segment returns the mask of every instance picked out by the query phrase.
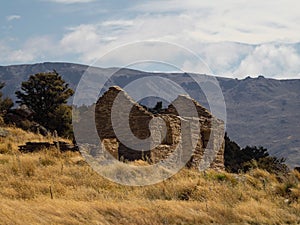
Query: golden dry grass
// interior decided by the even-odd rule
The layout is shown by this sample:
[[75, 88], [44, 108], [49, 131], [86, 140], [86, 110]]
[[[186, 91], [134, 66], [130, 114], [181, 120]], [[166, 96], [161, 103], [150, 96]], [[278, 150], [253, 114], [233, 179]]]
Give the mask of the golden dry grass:
[[68, 142], [70, 141], [62, 138], [54, 138], [54, 137], [50, 135], [46, 137], [44, 136], [25, 131], [19, 128], [11, 127], [5, 127], [5, 130], [9, 132], [9, 135], [5, 138], [0, 136], [0, 154], [4, 154], [6, 153], [10, 154], [14, 154], [18, 153], [18, 147], [19, 145], [23, 145], [27, 142], [30, 141], [35, 142], [35, 141], [39, 142], [43, 142], [64, 141]]
[[46, 138], [9, 127], [10, 135], [1, 139], [1, 147], [4, 154], [0, 154], [0, 224], [155, 224], [300, 224], [300, 173], [294, 172], [288, 176], [280, 178], [261, 170], [254, 170], [247, 174], [236, 175], [223, 172], [209, 171], [205, 173], [185, 169], [171, 178], [156, 185], [141, 187], [129, 187], [113, 183], [101, 177], [90, 168], [78, 153], [60, 153], [54, 149], [46, 150], [38, 153], [22, 154], [18, 153], [17, 146], [31, 140], [44, 141], [52, 137]]

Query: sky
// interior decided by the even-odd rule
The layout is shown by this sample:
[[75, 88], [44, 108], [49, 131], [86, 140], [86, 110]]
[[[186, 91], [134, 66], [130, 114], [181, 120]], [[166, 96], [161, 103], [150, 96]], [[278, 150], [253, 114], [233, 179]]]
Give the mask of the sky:
[[[296, 0], [259, 1], [255, 0], [213, 0], [209, 1], [197, 0], [107, 0], [12, 0], [0, 2], [0, 65], [8, 65], [47, 62], [70, 62], [91, 65], [104, 55], [120, 47], [131, 43], [147, 41], [160, 41], [174, 44], [193, 51], [209, 67], [212, 74], [226, 77], [239, 78], [262, 75], [266, 77], [282, 79], [300, 78], [300, 2]], [[196, 65], [186, 62], [184, 56], [177, 56], [171, 49], [164, 53], [167, 58], [180, 57], [179, 67], [189, 72], [202, 72]], [[122, 61], [133, 53], [143, 58], [145, 51], [136, 47], [135, 51], [123, 52], [110, 61], [115, 66], [119, 66]], [[151, 48], [151, 55], [160, 54], [159, 46]]]

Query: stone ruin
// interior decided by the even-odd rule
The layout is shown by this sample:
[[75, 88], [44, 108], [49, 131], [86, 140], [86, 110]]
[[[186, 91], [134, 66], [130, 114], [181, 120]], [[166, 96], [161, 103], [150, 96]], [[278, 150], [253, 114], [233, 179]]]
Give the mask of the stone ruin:
[[[180, 143], [183, 150], [182, 155], [187, 148], [189, 150], [186, 166], [190, 168], [201, 168], [203, 166], [218, 170], [224, 170], [224, 122], [213, 115], [196, 101], [186, 96], [178, 96], [168, 107], [168, 108], [157, 114], [152, 113], [136, 102], [123, 90], [117, 86], [113, 86], [98, 99], [95, 108], [95, 116], [96, 128], [101, 141], [102, 146], [116, 159], [125, 161], [146, 160], [152, 164], [156, 163], [168, 158], [175, 150]], [[113, 128], [111, 112], [116, 98], [121, 102], [121, 107], [118, 112], [119, 119], [127, 119], [123, 111], [126, 107], [130, 107], [129, 122], [130, 129], [136, 139], [145, 140], [151, 136], [156, 140], [159, 144], [153, 148], [149, 148], [142, 151], [138, 151], [127, 146], [120, 141]], [[175, 106], [183, 105], [187, 100], [192, 101], [194, 104], [198, 114], [198, 118], [192, 117], [185, 117], [179, 116]], [[190, 141], [181, 142], [182, 138], [182, 132], [188, 128], [190, 131], [187, 136], [196, 137], [196, 145], [192, 145]], [[194, 120], [199, 121], [200, 129], [193, 129], [190, 122]], [[122, 135], [126, 140], [132, 138], [132, 133], [123, 131]], [[165, 122], [165, 131], [161, 125], [162, 119]], [[182, 106], [181, 112], [188, 109]], [[188, 113], [183, 115], [189, 115]]]

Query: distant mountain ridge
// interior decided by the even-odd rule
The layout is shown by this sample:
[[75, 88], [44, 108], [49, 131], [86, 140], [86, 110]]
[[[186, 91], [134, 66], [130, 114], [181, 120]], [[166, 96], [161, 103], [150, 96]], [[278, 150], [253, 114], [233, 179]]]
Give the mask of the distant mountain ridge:
[[[246, 145], [260, 145], [266, 147], [270, 153], [280, 157], [286, 157], [289, 165], [293, 167], [300, 166], [300, 122], [299, 118], [300, 106], [300, 79], [288, 80], [280, 80], [268, 79], [261, 76], [257, 78], [252, 78], [248, 77], [242, 80], [217, 77], [223, 92], [225, 98], [227, 113], [227, 130], [229, 137], [243, 147]], [[14, 93], [20, 86], [21, 82], [27, 80], [30, 75], [41, 72], [51, 71], [54, 69], [75, 89], [82, 75], [89, 66], [69, 63], [38, 63], [40, 64], [0, 66], [0, 81], [6, 83], [6, 87], [3, 90], [4, 94], [15, 99]], [[207, 107], [206, 99], [200, 89], [184, 74], [159, 74], [166, 76], [175, 76], [179, 84], [190, 92], [192, 96]], [[158, 73], [151, 73], [128, 69], [121, 69], [118, 74], [111, 82], [111, 84], [116, 84], [122, 87], [137, 77], [156, 75]], [[94, 68], [108, 74], [113, 70], [112, 69]]]

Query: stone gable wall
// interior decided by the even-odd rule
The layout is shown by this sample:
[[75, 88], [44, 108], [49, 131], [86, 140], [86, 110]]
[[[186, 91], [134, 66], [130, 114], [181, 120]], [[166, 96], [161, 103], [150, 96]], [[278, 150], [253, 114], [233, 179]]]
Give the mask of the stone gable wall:
[[[184, 96], [180, 96], [161, 114], [154, 115], [146, 110], [132, 99], [120, 87], [114, 86], [101, 96], [97, 102], [95, 110], [96, 118], [96, 127], [103, 146], [116, 158], [120, 160], [146, 160], [151, 163], [156, 163], [166, 158], [172, 154], [176, 147], [180, 142], [182, 129], [191, 131], [187, 136], [199, 137], [191, 157], [186, 166], [198, 169], [201, 164], [201, 160], [209, 163], [209, 167], [215, 169], [224, 170], [224, 143], [219, 143], [218, 140], [224, 140], [224, 122], [216, 118], [207, 110], [196, 101], [191, 99], [194, 104], [199, 117], [180, 117], [176, 109], [176, 105], [180, 105], [186, 101], [188, 97]], [[122, 124], [121, 121], [127, 118], [124, 112], [130, 105], [129, 124], [130, 128], [135, 137], [141, 139], [145, 139], [151, 136], [154, 143], [159, 142], [160, 144], [151, 150], [147, 149], [144, 151], [137, 151], [126, 146], [118, 139], [113, 128], [111, 120], [111, 112], [116, 98], [123, 103], [117, 106], [120, 107], [115, 118], [120, 119], [120, 123], [116, 120], [116, 124]], [[122, 131], [122, 127], [118, 127], [118, 132], [129, 141], [132, 136], [126, 130]], [[182, 144], [182, 149], [193, 149], [191, 141], [185, 140]], [[194, 119], [200, 121], [200, 131], [191, 127]], [[186, 109], [183, 107], [179, 109], [182, 113]], [[151, 126], [152, 134], [150, 133], [149, 126]], [[162, 119], [166, 127], [161, 124]], [[213, 154], [204, 154], [204, 152], [209, 153]], [[211, 137], [212, 141], [208, 142]], [[185, 115], [189, 115], [187, 111]]]

